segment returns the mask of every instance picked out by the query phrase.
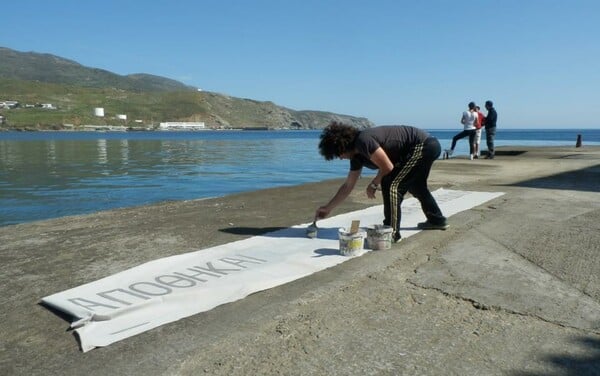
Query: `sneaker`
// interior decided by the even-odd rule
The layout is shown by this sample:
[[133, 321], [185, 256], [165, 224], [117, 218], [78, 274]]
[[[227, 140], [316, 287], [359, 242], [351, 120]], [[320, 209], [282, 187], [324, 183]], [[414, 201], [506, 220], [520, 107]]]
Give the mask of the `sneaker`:
[[402, 239], [400, 235], [399, 234], [395, 234], [394, 236], [393, 234], [393, 243], [399, 243]]
[[447, 223], [437, 224], [432, 223], [428, 221], [424, 222], [418, 223], [417, 227], [422, 230], [438, 229], [439, 230], [446, 230], [449, 226]]
[[473, 160], [474, 159], [474, 155], [472, 154], [470, 154], [470, 160]]

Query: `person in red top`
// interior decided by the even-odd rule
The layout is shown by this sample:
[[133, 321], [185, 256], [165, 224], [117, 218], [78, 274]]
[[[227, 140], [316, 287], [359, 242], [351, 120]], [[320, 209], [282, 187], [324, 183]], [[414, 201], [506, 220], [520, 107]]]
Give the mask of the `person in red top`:
[[475, 123], [476, 131], [474, 143], [474, 158], [479, 158], [480, 156], [480, 144], [482, 129], [485, 123], [485, 117], [481, 111], [479, 106], [475, 106], [477, 117]]

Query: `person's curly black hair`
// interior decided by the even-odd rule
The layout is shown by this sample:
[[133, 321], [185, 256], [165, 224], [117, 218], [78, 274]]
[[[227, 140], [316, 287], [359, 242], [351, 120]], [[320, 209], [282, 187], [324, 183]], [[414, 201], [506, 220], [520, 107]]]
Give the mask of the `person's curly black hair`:
[[332, 160], [353, 149], [355, 141], [360, 131], [355, 127], [336, 121], [332, 121], [323, 131], [320, 137], [319, 150], [321, 155], [327, 160]]

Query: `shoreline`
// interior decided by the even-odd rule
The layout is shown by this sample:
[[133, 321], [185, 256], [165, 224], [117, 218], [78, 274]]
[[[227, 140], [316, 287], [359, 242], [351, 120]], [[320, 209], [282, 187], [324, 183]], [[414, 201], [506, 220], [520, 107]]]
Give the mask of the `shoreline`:
[[[173, 202], [181, 202], [210, 199], [215, 198], [225, 198], [229, 195], [223, 195], [221, 196], [193, 197], [181, 200], [168, 200], [160, 201], [148, 204], [144, 204], [129, 206], [123, 206], [105, 210], [93, 211], [85, 213], [73, 214], [57, 217], [53, 217], [9, 224], [0, 224], [0, 229], [6, 227], [35, 223], [41, 221], [54, 220], [64, 218], [78, 217], [96, 214], [106, 211], [133, 209], [149, 206], [167, 204]], [[520, 153], [525, 150], [541, 152], [546, 150], [550, 152], [554, 150], [571, 150], [576, 151], [600, 149], [600, 145], [585, 145], [580, 148], [576, 148], [567, 145], [563, 146], [497, 146], [497, 155], [501, 157], [509, 157], [516, 153]], [[451, 159], [456, 160], [460, 160], [468, 157], [468, 154], [458, 153]], [[444, 160], [441, 156], [434, 164], [434, 170], [439, 163], [443, 163], [450, 160]], [[304, 183], [280, 186], [281, 187], [301, 187]], [[252, 193], [252, 189], [247, 191], [242, 191], [236, 194]], [[370, 176], [373, 171], [367, 171], [366, 176]], [[336, 178], [332, 179], [328, 179], [328, 181], [335, 180], [340, 180], [343, 178]], [[270, 187], [256, 191], [268, 190]], [[488, 161], [483, 160], [482, 163], [487, 163]], [[313, 183], [318, 183], [318, 181], [314, 181]]]
[[[429, 187], [506, 193], [502, 197], [451, 217], [449, 230], [421, 232], [385, 251], [373, 252], [293, 282], [239, 300], [84, 354], [68, 330], [68, 320], [39, 305], [42, 297], [113, 274], [151, 260], [223, 244], [309, 221], [315, 208], [335, 192], [341, 179], [256, 191], [208, 199], [172, 202], [0, 227], [1, 293], [5, 320], [0, 324], [0, 373], [37, 375], [122, 374], [164, 375], [331, 374], [362, 375], [376, 371], [382, 374], [463, 375], [496, 374], [555, 374], [566, 364], [579, 375], [600, 373], [600, 246], [600, 147], [509, 147], [520, 153], [489, 160], [449, 159], [434, 163]], [[362, 178], [354, 192], [332, 215], [365, 208], [382, 202], [366, 199], [362, 188], [370, 180]]]
[[[278, 130], [287, 131], [319, 131], [323, 128], [295, 128], [275, 127], [271, 128], [258, 126], [254, 127], [241, 127], [219, 128], [189, 129], [174, 129], [170, 130], [160, 129], [129, 127], [124, 126], [126, 130], [112, 130], [115, 132], [183, 132], [209, 131], [253, 130], [262, 131], [274, 131]], [[9, 128], [5, 127], [0, 127], [0, 132], [102, 132], [109, 131], [108, 127], [122, 127], [120, 126], [96, 125], [87, 125], [90, 127], [107, 127], [106, 130], [64, 128], [56, 129], [51, 127], [47, 128], [38, 128], [34, 126]], [[581, 131], [599, 131], [600, 127], [591, 127], [587, 128], [583, 127], [548, 128], [538, 127], [530, 128], [522, 127], [511, 127], [509, 128], [502, 128], [503, 131]], [[428, 131], [439, 131], [458, 132], [459, 128], [431, 128], [421, 127]]]
[[0, 127], [0, 132], [32, 132], [79, 132], [83, 133], [92, 132], [102, 133], [155, 132], [163, 132], [167, 133], [174, 132], [192, 132], [219, 131], [302, 131], [321, 130], [316, 128], [299, 128], [295, 129], [291, 128], [284, 128], [252, 127], [242, 127], [220, 128], [188, 129], [176, 129], [168, 130], [162, 129], [140, 128], [118, 126], [96, 125], [89, 125], [86, 127], [98, 127], [95, 129], [89, 128], [77, 129], [61, 128], [57, 129], [52, 127], [46, 128], [26, 127], [8, 128]]

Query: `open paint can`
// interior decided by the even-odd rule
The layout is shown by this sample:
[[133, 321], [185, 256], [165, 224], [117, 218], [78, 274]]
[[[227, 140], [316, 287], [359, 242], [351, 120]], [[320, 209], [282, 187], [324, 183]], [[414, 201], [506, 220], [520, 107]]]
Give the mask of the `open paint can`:
[[352, 256], [360, 254], [364, 248], [364, 244], [365, 234], [362, 230], [355, 233], [351, 233], [344, 228], [339, 228], [339, 245], [340, 253], [345, 256]]
[[393, 230], [391, 226], [381, 225], [373, 225], [367, 229], [367, 239], [368, 247], [373, 250], [383, 250], [391, 248], [392, 240], [392, 236]]

